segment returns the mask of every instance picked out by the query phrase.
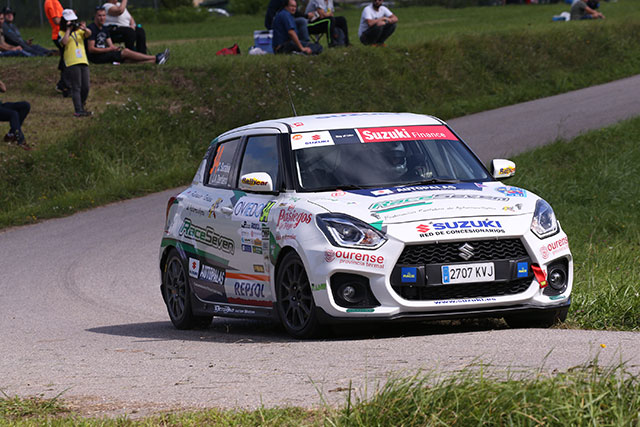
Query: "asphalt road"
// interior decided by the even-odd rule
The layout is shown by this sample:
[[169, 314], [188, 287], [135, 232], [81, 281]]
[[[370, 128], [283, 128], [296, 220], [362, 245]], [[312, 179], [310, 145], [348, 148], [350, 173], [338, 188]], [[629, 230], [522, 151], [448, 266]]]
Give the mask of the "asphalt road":
[[[423, 324], [341, 330], [328, 340], [294, 341], [273, 325], [250, 321], [216, 319], [209, 329], [197, 331], [176, 331], [170, 323], [159, 291], [157, 257], [167, 200], [176, 190], [160, 193], [29, 226], [6, 230], [0, 233], [0, 387], [8, 395], [61, 395], [85, 412], [101, 414], [140, 414], [172, 408], [277, 406], [282, 405], [320, 406], [323, 399], [331, 403], [342, 403], [350, 383], [356, 396], [370, 395], [377, 382], [394, 373], [411, 375], [419, 369], [436, 375], [485, 365], [498, 374], [509, 371], [531, 376], [538, 368], [547, 373], [587, 363], [597, 356], [600, 364], [616, 364], [624, 360], [631, 371], [640, 372], [640, 333], [551, 329], [511, 330], [496, 322], [472, 322], [457, 324]], [[603, 126], [640, 113], [640, 75], [619, 82], [450, 121], [484, 159], [510, 155], [561, 137], [568, 138], [586, 129]]]

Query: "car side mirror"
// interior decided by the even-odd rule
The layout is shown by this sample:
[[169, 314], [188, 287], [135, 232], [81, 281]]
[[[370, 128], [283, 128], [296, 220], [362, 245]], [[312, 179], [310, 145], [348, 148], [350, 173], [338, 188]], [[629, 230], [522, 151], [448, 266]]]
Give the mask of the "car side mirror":
[[499, 179], [505, 179], [514, 176], [516, 171], [516, 167], [515, 163], [509, 160], [503, 159], [493, 159], [492, 162], [492, 174], [494, 178]]
[[258, 192], [273, 192], [273, 183], [271, 178], [269, 174], [264, 172], [252, 172], [241, 176], [240, 181], [239, 188], [242, 190]]

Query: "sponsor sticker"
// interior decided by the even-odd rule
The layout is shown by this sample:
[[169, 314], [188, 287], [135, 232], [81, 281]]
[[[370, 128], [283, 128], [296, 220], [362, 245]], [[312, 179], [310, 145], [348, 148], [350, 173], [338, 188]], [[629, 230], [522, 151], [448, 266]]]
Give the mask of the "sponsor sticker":
[[540, 252], [543, 259], [547, 259], [552, 255], [554, 255], [559, 252], [569, 249], [568, 238], [566, 236], [562, 238], [554, 241], [545, 245], [540, 248]]
[[417, 268], [415, 267], [402, 267], [401, 272], [401, 282], [404, 283], [416, 283], [417, 279]]
[[519, 262], [517, 265], [517, 277], [526, 277], [529, 275], [528, 270], [528, 263], [526, 262]]
[[291, 146], [292, 150], [296, 150], [301, 149], [319, 146], [334, 145], [333, 139], [328, 131], [322, 131], [318, 132], [309, 132], [293, 134], [291, 137]]
[[516, 187], [510, 187], [504, 186], [502, 187], [497, 187], [495, 190], [503, 194], [508, 197], [526, 197], [526, 190]]
[[327, 287], [325, 282], [321, 284], [312, 284], [311, 287], [312, 291], [319, 291], [326, 290]]
[[384, 268], [384, 256], [366, 253], [354, 252], [353, 251], [341, 250], [334, 251], [333, 249], [326, 249], [324, 256], [325, 261], [329, 263], [336, 260], [341, 264], [347, 264], [361, 266], [365, 267], [380, 268], [380, 269]]
[[189, 276], [195, 278], [197, 278], [200, 270], [200, 260], [189, 257]]
[[372, 142], [399, 141], [412, 140], [458, 140], [447, 127], [442, 125], [434, 125], [432, 126], [413, 126], [391, 127], [369, 128], [355, 129], [364, 143]]
[[302, 212], [297, 210], [292, 206], [290, 206], [286, 209], [281, 209], [278, 216], [277, 227], [287, 230], [297, 228], [301, 224], [308, 224], [311, 222], [312, 216], [310, 213]]
[[215, 267], [204, 264], [201, 270], [198, 278], [201, 280], [219, 285], [223, 285], [225, 280], [225, 270]]
[[193, 224], [191, 218], [185, 218], [179, 232], [179, 236], [195, 240], [206, 245], [232, 255], [234, 254], [234, 244], [233, 240], [229, 238], [216, 233], [214, 229], [210, 226], [202, 227]]

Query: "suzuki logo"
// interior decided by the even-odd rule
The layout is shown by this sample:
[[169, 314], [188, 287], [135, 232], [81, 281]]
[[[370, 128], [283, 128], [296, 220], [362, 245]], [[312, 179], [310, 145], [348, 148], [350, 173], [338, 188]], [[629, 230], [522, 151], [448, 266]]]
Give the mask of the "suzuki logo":
[[421, 224], [416, 227], [416, 230], [421, 233], [425, 233], [430, 231], [430, 227], [427, 225]]
[[466, 243], [457, 249], [459, 249], [459, 254], [458, 254], [462, 259], [467, 260], [471, 259], [474, 255], [473, 251], [474, 249], [470, 244]]

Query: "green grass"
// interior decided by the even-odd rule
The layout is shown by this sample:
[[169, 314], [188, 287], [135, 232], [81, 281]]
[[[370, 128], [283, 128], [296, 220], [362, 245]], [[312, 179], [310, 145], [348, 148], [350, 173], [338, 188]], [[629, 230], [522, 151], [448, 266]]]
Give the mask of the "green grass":
[[559, 142], [527, 153], [514, 158], [518, 165], [518, 175], [506, 182], [530, 189], [550, 202], [568, 236], [575, 264], [575, 279], [569, 323], [579, 327], [602, 329], [640, 330], [640, 219], [640, 119], [634, 119], [615, 126], [581, 136], [570, 142]]
[[541, 373], [496, 375], [481, 366], [467, 369], [453, 375], [439, 376], [434, 373], [420, 373], [412, 377], [392, 377], [375, 389], [370, 395], [347, 392], [344, 404], [337, 408], [322, 404], [320, 396], [317, 409], [289, 408], [260, 408], [256, 410], [208, 410], [167, 414], [132, 420], [126, 418], [110, 419], [84, 418], [76, 414], [70, 414], [56, 401], [37, 400], [39, 407], [33, 410], [33, 400], [0, 399], [0, 425], [31, 425], [142, 426], [198, 426], [202, 425], [283, 426], [317, 425], [334, 426], [373, 426], [474, 425], [536, 425], [571, 426], [594, 425], [630, 426], [640, 424], [640, 384], [638, 377], [626, 371], [624, 364], [608, 368], [599, 367], [596, 359], [591, 363], [551, 376]]

